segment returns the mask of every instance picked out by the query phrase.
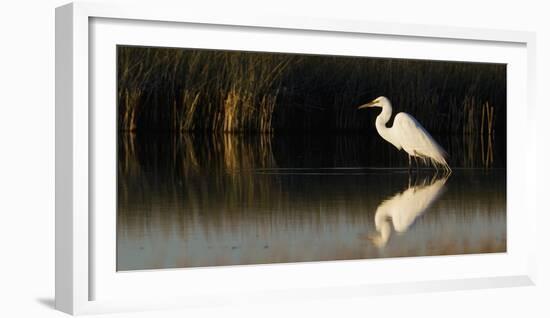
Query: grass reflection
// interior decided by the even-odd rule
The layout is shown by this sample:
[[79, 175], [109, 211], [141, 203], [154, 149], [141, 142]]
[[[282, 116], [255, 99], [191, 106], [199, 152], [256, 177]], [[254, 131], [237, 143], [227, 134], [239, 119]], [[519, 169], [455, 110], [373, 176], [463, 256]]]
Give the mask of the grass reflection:
[[[409, 177], [405, 168], [385, 167], [380, 164], [388, 159], [368, 152], [368, 140], [359, 135], [325, 136], [283, 135], [263, 134], [251, 136], [230, 134], [208, 135], [195, 134], [165, 135], [142, 135], [129, 134], [120, 136], [118, 175], [118, 270], [136, 269], [349, 259], [402, 256], [451, 254], [506, 251], [505, 178], [504, 170], [457, 169], [447, 182], [448, 191], [424, 212], [405, 233], [392, 236], [383, 249], [376, 248], [364, 238], [377, 234], [375, 219], [378, 204], [408, 189]], [[388, 161], [395, 166], [401, 165], [401, 157]], [[419, 179], [429, 175], [429, 171], [421, 169]]]

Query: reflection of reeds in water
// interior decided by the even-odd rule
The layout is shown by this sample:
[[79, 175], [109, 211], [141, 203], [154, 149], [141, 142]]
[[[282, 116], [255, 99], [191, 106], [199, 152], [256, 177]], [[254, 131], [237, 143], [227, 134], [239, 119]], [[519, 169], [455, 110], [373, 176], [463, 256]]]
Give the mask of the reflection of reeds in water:
[[485, 168], [491, 167], [493, 163], [493, 151], [494, 129], [493, 125], [494, 119], [494, 107], [490, 106], [487, 102], [483, 105], [482, 111], [481, 130], [480, 136], [481, 140], [482, 156], [482, 160]]
[[[402, 167], [406, 165], [406, 157], [388, 145], [376, 135], [364, 134], [314, 135], [280, 135], [268, 134], [246, 135], [221, 133], [217, 134], [141, 134], [128, 133], [120, 134], [118, 155], [119, 189], [125, 191], [134, 186], [145, 195], [148, 187], [160, 180], [164, 180], [161, 186], [172, 191], [178, 187], [183, 188], [177, 191], [191, 191], [195, 188], [216, 187], [213, 191], [220, 193], [235, 191], [235, 193], [227, 193], [227, 198], [242, 194], [242, 185], [252, 185], [260, 179], [254, 174], [263, 173], [265, 169], [288, 168], [364, 167]], [[472, 143], [464, 142], [460, 135], [454, 138], [442, 139], [442, 145], [451, 152], [457, 154], [469, 151]], [[475, 157], [462, 159], [458, 156], [451, 157], [451, 163], [456, 166], [483, 167], [486, 162], [481, 159], [478, 151]], [[497, 156], [498, 161], [488, 162], [497, 167], [505, 167], [505, 156]], [[250, 188], [256, 191], [263, 192], [264, 184], [259, 184]], [[230, 182], [236, 186], [224, 187], [226, 182]], [[500, 147], [493, 148], [502, 151]], [[267, 190], [264, 195], [269, 195]]]
[[[128, 134], [120, 136], [118, 181], [119, 187], [117, 219], [119, 250], [120, 269], [173, 267], [346, 259], [455, 253], [473, 253], [505, 250], [505, 199], [504, 184], [497, 173], [496, 180], [481, 178], [479, 174], [461, 175], [459, 170], [452, 176], [451, 189], [442, 200], [434, 205], [434, 210], [419, 218], [402, 239], [396, 234], [383, 252], [360, 240], [362, 235], [375, 234], [374, 212], [378, 203], [406, 187], [407, 175], [373, 171], [365, 174], [361, 171], [335, 169], [309, 170], [311, 166], [324, 166], [323, 161], [347, 165], [346, 157], [361, 165], [362, 155], [361, 138], [336, 138], [326, 148], [341, 154], [327, 159], [327, 153], [318, 146], [324, 142], [299, 141], [297, 145], [289, 145], [289, 135], [284, 138], [269, 134], [254, 136], [227, 134], [199, 134], [151, 135]], [[307, 160], [302, 167], [286, 167], [284, 156], [305, 156]], [[137, 261], [131, 257], [146, 257]], [[459, 186], [452, 187], [453, 179]]]
[[[277, 167], [271, 148], [271, 134], [262, 134], [248, 137], [244, 136], [238, 137], [227, 134], [216, 134], [212, 135], [190, 134], [142, 136], [130, 133], [119, 136], [118, 167], [118, 200], [134, 207], [130, 211], [140, 211], [147, 214], [153, 212], [142, 207], [144, 202], [136, 199], [149, 197], [160, 192], [165, 194], [170, 193], [172, 198], [181, 198], [192, 206], [199, 207], [207, 203], [210, 195], [221, 199], [224, 206], [234, 206], [240, 202], [269, 197], [271, 188], [254, 174], [259, 169], [272, 169]], [[119, 214], [120, 218], [136, 217], [136, 214]]]
[[[272, 176], [269, 172], [287, 168], [297, 169], [304, 168], [343, 167], [382, 167], [389, 162], [399, 166], [403, 159], [397, 156], [388, 157], [395, 152], [388, 148], [387, 153], [373, 153], [368, 150], [374, 147], [365, 146], [365, 138], [361, 135], [343, 135], [333, 139], [329, 139], [322, 136], [312, 136], [303, 140], [290, 135], [277, 137], [271, 134], [262, 134], [253, 136], [229, 134], [191, 134], [159, 135], [121, 134], [119, 142], [118, 176], [119, 200], [126, 201], [130, 204], [135, 201], [135, 209], [140, 211], [139, 202], [134, 198], [147, 197], [159, 191], [173, 193], [173, 197], [182, 197], [198, 206], [208, 201], [205, 192], [221, 200], [224, 207], [244, 201], [257, 200], [262, 203], [273, 197], [291, 196], [295, 198], [302, 195], [307, 197], [307, 191], [300, 189], [290, 193], [280, 179]], [[349, 188], [331, 190], [336, 193]], [[328, 179], [325, 186], [333, 187]], [[366, 139], [377, 142], [383, 142], [376, 139]], [[461, 144], [460, 139], [453, 144]]]

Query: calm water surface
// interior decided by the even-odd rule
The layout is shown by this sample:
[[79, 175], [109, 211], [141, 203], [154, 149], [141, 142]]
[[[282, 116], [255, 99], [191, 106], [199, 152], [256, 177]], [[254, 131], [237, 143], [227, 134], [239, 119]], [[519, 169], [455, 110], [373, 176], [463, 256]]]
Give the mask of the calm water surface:
[[406, 156], [380, 141], [378, 136], [345, 135], [337, 136], [284, 136], [262, 135], [251, 137], [236, 135], [207, 136], [184, 134], [180, 135], [120, 135], [119, 140], [118, 175], [117, 251], [117, 270], [126, 270], [355, 259], [408, 256], [506, 252], [506, 186], [505, 151], [492, 142], [467, 143], [461, 138], [445, 138], [441, 142], [451, 155], [454, 172], [448, 179], [427, 170], [410, 173], [404, 167]]

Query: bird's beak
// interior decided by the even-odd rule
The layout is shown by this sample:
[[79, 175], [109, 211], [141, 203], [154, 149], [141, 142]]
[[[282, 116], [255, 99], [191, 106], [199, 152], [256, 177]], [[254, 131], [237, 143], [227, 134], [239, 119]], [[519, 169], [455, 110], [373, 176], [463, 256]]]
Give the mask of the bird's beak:
[[368, 103], [360, 106], [357, 108], [360, 109], [371, 107], [374, 106], [375, 102], [376, 101], [372, 101]]

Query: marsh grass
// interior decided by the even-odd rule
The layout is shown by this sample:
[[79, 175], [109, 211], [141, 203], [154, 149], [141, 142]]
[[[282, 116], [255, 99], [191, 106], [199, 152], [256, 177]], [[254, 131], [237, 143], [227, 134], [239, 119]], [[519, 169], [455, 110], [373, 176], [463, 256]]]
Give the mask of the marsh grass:
[[381, 95], [389, 96], [396, 112], [403, 111], [411, 113], [431, 132], [438, 133], [471, 135], [478, 140], [482, 134], [488, 135], [505, 131], [506, 115], [506, 66], [501, 64], [471, 63], [352, 57], [185, 49], [118, 46], [118, 124], [121, 131], [175, 131], [258, 132], [265, 133], [299, 131], [359, 131], [373, 129], [372, 120], [376, 112], [357, 112], [357, 106]]
[[262, 54], [251, 58], [247, 53], [214, 51], [149, 48], [121, 47], [118, 51], [118, 81], [119, 129], [124, 130], [218, 131], [230, 132], [245, 131], [270, 132], [272, 115], [276, 106], [282, 75], [292, 60], [289, 56]]

